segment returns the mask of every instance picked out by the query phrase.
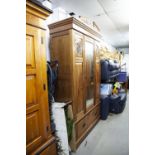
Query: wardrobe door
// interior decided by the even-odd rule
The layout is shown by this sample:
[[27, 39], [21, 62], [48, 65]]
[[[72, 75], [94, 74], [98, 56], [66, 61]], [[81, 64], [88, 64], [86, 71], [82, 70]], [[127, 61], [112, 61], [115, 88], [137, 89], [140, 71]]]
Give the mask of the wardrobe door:
[[100, 100], [100, 46], [99, 42], [96, 41], [95, 44], [95, 104], [98, 104]]
[[95, 91], [94, 93], [95, 84], [94, 69], [94, 63], [95, 65], [94, 60], [94, 40], [90, 39], [92, 38], [85, 37], [85, 83], [86, 91], [85, 89], [86, 93], [85, 95], [86, 103], [86, 107], [87, 109], [91, 108], [94, 104], [94, 95]]
[[46, 127], [49, 125], [44, 121], [43, 114], [43, 109], [47, 111], [44, 106], [43, 99], [45, 99], [44, 102], [48, 101], [47, 100], [44, 95], [43, 90], [46, 86], [43, 81], [42, 78], [42, 68], [41, 66], [42, 62], [40, 50], [40, 45], [41, 31], [38, 29], [28, 25], [26, 27], [26, 146], [27, 154], [28, 154], [39, 146], [45, 139], [47, 135], [46, 132]]
[[74, 32], [74, 48], [75, 58], [74, 75], [75, 83], [74, 81], [75, 87], [75, 97], [76, 113], [77, 119], [79, 119], [83, 116], [85, 111], [84, 96], [84, 57], [83, 59], [84, 55], [84, 43], [83, 39], [84, 39], [82, 34], [75, 31]]

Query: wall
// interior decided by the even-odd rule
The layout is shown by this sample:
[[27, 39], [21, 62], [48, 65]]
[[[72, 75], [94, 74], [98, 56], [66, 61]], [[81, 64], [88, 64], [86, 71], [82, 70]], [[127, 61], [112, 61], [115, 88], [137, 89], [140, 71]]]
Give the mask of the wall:
[[117, 49], [116, 48], [107, 43], [103, 41], [102, 44], [103, 46], [107, 48], [109, 52], [113, 52]]
[[123, 48], [117, 48], [118, 51], [123, 51], [125, 53], [129, 53], [129, 48], [127, 47]]
[[124, 56], [121, 64], [127, 63], [126, 64], [126, 70], [129, 75], [129, 48], [127, 47], [125, 48], [117, 48], [117, 50], [121, 52], [122, 50], [124, 52]]

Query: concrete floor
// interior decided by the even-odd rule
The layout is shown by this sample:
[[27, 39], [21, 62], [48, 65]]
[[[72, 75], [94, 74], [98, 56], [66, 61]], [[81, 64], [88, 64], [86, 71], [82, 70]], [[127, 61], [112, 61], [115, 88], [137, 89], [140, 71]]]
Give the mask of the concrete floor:
[[100, 120], [99, 122], [93, 129], [81, 144], [78, 149], [76, 153], [72, 153], [72, 155], [129, 155], [129, 103], [127, 98], [127, 100], [126, 106], [123, 112], [123, 113], [115, 115], [116, 114], [111, 114], [109, 115], [107, 120], [104, 121]]

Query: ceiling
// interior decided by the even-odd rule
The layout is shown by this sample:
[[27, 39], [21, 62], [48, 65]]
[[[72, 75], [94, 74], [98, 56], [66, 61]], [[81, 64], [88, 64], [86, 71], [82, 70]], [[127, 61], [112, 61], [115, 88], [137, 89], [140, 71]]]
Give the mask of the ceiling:
[[74, 12], [76, 15], [81, 16], [87, 17], [96, 22], [96, 23], [99, 27], [101, 30], [102, 35], [103, 33], [103, 40], [109, 44], [117, 48], [120, 47], [129, 47], [129, 42], [128, 33], [129, 29], [128, 10], [128, 0], [52, 0], [53, 6], [54, 8], [58, 7], [62, 7], [64, 9], [68, 12]]

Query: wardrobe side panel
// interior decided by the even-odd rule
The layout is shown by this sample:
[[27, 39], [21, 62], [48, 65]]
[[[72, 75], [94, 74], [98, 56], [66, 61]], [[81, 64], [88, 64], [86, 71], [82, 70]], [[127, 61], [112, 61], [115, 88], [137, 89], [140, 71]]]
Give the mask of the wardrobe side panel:
[[72, 75], [71, 68], [71, 60], [72, 62], [70, 49], [69, 47], [71, 46], [70, 39], [70, 35], [69, 31], [64, 31], [66, 32], [57, 33], [53, 34], [51, 40], [51, 46], [52, 44], [51, 53], [51, 60], [57, 60], [58, 62], [58, 77], [55, 92], [55, 101], [60, 101], [64, 102], [70, 100], [72, 100], [72, 93], [71, 89], [72, 83], [71, 73]]

